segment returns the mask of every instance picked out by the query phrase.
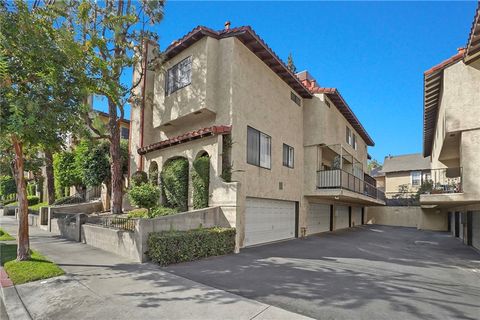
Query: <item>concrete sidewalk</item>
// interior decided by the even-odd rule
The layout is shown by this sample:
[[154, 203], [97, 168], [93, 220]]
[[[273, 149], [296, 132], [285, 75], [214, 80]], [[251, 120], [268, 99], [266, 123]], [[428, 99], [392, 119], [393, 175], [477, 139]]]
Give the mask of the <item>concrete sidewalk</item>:
[[[149, 263], [139, 264], [122, 257], [79, 243], [68, 241], [32, 226], [30, 232], [31, 246], [55, 262], [66, 271], [66, 275], [16, 286], [19, 296], [34, 319], [144, 319], [148, 317], [169, 319], [308, 319], [300, 315], [291, 312], [201, 284], [166, 272], [157, 265]], [[15, 237], [17, 225], [15, 218], [0, 216], [0, 226]]]

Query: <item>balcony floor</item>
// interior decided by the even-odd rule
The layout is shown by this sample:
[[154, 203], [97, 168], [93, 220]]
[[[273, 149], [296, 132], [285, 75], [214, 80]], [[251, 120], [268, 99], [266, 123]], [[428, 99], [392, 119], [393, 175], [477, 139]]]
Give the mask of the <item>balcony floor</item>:
[[420, 197], [420, 202], [421, 206], [427, 206], [432, 208], [437, 207], [449, 207], [479, 203], [480, 199], [477, 197], [472, 197], [471, 195], [464, 193], [443, 193], [441, 194], [422, 194]]
[[304, 195], [310, 197], [317, 197], [334, 201], [341, 201], [366, 205], [375, 206], [385, 205], [385, 201], [377, 199], [358, 193], [349, 190], [338, 188], [334, 188], [320, 189], [318, 188], [312, 192]]

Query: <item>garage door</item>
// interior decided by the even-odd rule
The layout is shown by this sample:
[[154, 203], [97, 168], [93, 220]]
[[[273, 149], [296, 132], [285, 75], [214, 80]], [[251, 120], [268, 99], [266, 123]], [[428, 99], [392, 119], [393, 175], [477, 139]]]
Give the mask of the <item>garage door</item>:
[[459, 221], [460, 219], [459, 228], [459, 238], [463, 240], [464, 238], [464, 222], [467, 220], [464, 217], [464, 213], [462, 212], [460, 212]]
[[472, 246], [480, 250], [480, 211], [476, 211], [472, 213]]
[[246, 198], [245, 230], [245, 237], [244, 246], [248, 246], [286, 239], [295, 238], [295, 202], [255, 198]]
[[360, 207], [352, 207], [352, 226], [357, 226], [362, 224], [362, 208]]
[[330, 204], [324, 204], [310, 203], [309, 208], [307, 220], [307, 234], [313, 234], [323, 232], [330, 231]]
[[349, 210], [348, 206], [336, 206], [335, 209], [335, 229], [339, 229], [348, 228], [349, 226]]

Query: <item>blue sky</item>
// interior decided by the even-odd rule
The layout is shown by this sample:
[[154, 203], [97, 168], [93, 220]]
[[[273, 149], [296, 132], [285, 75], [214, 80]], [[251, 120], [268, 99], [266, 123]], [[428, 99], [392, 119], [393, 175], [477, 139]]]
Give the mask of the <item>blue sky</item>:
[[[215, 29], [222, 29], [225, 21], [230, 20], [233, 27], [249, 24], [285, 62], [291, 51], [298, 71], [308, 69], [322, 87], [337, 87], [345, 99], [376, 143], [368, 152], [382, 163], [384, 156], [418, 152], [422, 152], [422, 124], [423, 72], [433, 66], [455, 54], [458, 48], [466, 45], [476, 6], [476, 1], [464, 2], [189, 2], [171, 1], [166, 4], [165, 18], [156, 28], [160, 36], [160, 49], [165, 49], [173, 40], [181, 37], [199, 24]], [[105, 102], [97, 101], [96, 108], [105, 110]], [[124, 75], [127, 80], [132, 75]]]

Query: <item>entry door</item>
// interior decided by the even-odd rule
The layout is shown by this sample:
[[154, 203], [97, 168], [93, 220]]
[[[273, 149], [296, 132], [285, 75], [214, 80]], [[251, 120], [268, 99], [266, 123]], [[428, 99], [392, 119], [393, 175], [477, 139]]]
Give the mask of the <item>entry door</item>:
[[360, 207], [352, 207], [352, 226], [355, 226], [362, 225], [362, 208]]
[[335, 209], [335, 228], [336, 230], [346, 228], [350, 227], [349, 226], [349, 207], [347, 206], [336, 206]]
[[310, 203], [309, 206], [308, 216], [307, 223], [307, 234], [313, 234], [323, 232], [330, 231], [330, 205], [326, 204]]
[[295, 202], [268, 199], [254, 198], [246, 198], [245, 228], [245, 237], [244, 246], [248, 246], [276, 241], [295, 237], [295, 217], [296, 213], [295, 206]]

